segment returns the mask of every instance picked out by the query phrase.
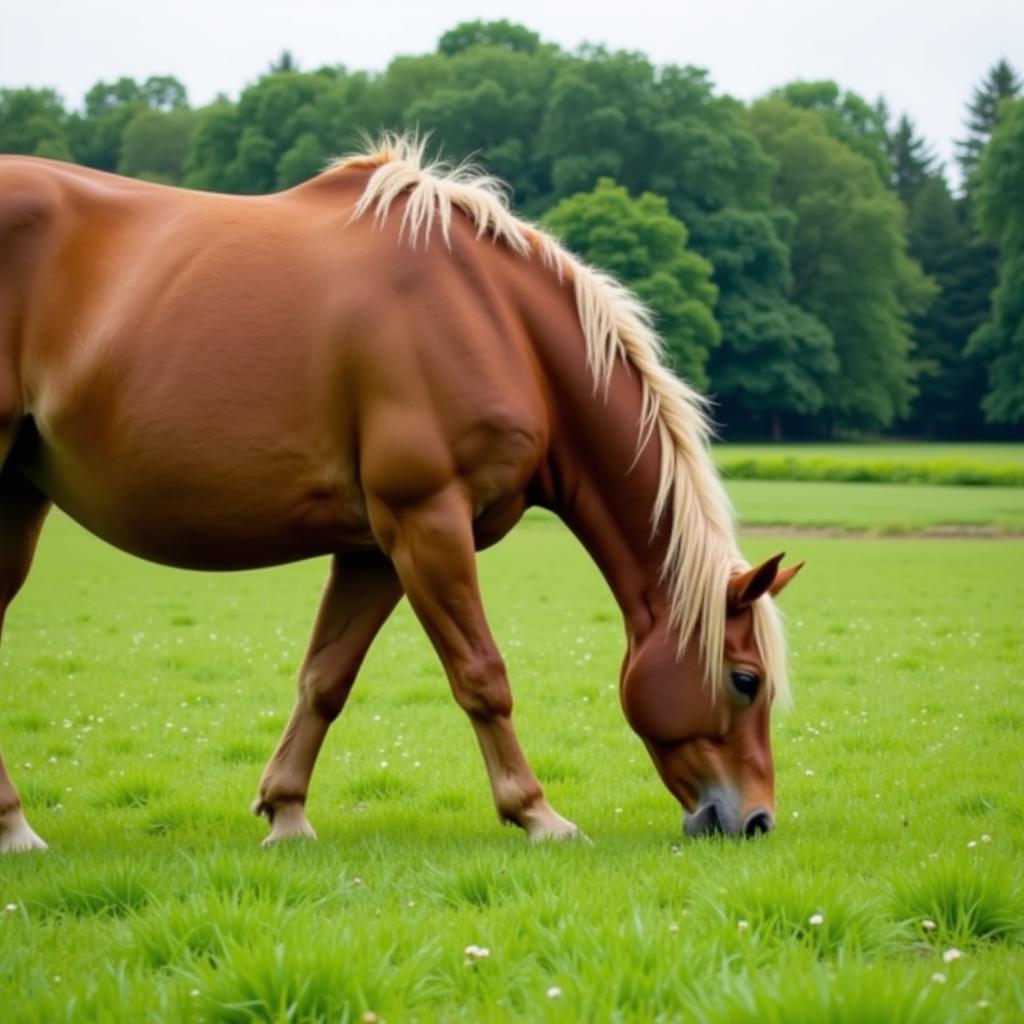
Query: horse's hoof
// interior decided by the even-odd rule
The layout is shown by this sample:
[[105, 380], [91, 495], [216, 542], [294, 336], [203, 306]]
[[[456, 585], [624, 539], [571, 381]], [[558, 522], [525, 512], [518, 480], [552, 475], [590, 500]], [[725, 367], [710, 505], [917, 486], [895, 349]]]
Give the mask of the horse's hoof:
[[44, 851], [48, 849], [47, 845], [34, 831], [28, 824], [20, 808], [0, 817], [0, 854], [33, 851]]
[[271, 822], [271, 833], [262, 841], [262, 846], [266, 848], [291, 839], [303, 839], [316, 840], [317, 836], [305, 815], [304, 808], [301, 804], [285, 804], [273, 809], [266, 805], [257, 812], [266, 815]]
[[588, 845], [593, 845], [589, 837], [572, 822], [563, 819], [558, 823], [539, 828], [529, 833], [529, 841], [533, 843], [554, 842], [578, 842]]

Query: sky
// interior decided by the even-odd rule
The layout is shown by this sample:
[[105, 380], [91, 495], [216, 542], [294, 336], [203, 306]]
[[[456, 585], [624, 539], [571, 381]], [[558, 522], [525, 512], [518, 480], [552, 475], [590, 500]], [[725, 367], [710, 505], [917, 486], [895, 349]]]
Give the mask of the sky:
[[382, 71], [394, 56], [432, 51], [443, 32], [466, 20], [508, 18], [571, 50], [584, 42], [643, 52], [656, 64], [692, 64], [708, 70], [719, 91], [749, 101], [788, 81], [830, 78], [872, 101], [883, 95], [895, 115], [908, 112], [944, 162], [953, 164], [953, 140], [963, 136], [964, 103], [991, 65], [1003, 57], [1024, 75], [1024, 0], [681, 0], [638, 0], [601, 4], [591, 0], [422, 0], [418, 3], [323, 0], [0, 0], [0, 87], [52, 86], [75, 108], [95, 81], [171, 73], [187, 85], [192, 105], [204, 104], [222, 92], [234, 98], [286, 48], [306, 70], [333, 63], [370, 71]]

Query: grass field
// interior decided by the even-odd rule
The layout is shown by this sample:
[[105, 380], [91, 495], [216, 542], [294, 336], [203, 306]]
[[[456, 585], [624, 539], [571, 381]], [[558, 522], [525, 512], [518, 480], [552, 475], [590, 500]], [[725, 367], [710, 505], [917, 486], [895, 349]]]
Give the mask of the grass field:
[[935, 444], [875, 443], [871, 444], [803, 444], [717, 445], [713, 454], [721, 471], [728, 480], [753, 480], [880, 483], [906, 485], [994, 487], [1024, 489], [1024, 444]]
[[[607, 590], [580, 548], [552, 519], [533, 515], [481, 562], [489, 613], [512, 674], [521, 738], [556, 807], [579, 823], [595, 843], [534, 848], [495, 821], [476, 743], [407, 607], [403, 603], [373, 650], [348, 708], [327, 741], [308, 806], [321, 842], [261, 851], [264, 824], [247, 814], [259, 774], [291, 706], [294, 672], [318, 598], [323, 562], [223, 577], [187, 574], [133, 562], [55, 516], [46, 529], [32, 577], [10, 613], [0, 663], [0, 744], [50, 853], [0, 860], [0, 1019], [7, 1021], [506, 1021], [1009, 1022], [1024, 1019], [1024, 794], [1020, 769], [1024, 729], [1024, 546], [1020, 541], [750, 537], [744, 548], [751, 559], [784, 547], [809, 566], [787, 593], [797, 707], [774, 723], [779, 828], [754, 842], [681, 839], [680, 814], [621, 716], [615, 694], [623, 631]], [[750, 522], [761, 483], [733, 492]], [[926, 503], [926, 523], [947, 513]]]
[[887, 484], [859, 484], [776, 480], [762, 481], [734, 480], [727, 485], [742, 524], [753, 526], [784, 526], [820, 527], [894, 534], [931, 530], [940, 531], [958, 527], [1018, 533], [1024, 532], [1024, 488], [986, 487], [982, 488]]
[[880, 441], [871, 443], [802, 443], [720, 444], [714, 446], [715, 455], [720, 457], [751, 458], [766, 456], [785, 458], [823, 458], [854, 461], [884, 459], [897, 462], [919, 462], [943, 460], [978, 462], [993, 464], [1024, 464], [1024, 443], [940, 443]]

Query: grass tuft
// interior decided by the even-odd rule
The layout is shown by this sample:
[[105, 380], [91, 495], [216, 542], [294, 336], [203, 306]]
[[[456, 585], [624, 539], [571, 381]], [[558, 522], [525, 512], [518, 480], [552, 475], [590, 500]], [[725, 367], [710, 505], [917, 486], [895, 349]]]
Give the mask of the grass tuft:
[[124, 916], [143, 907], [153, 899], [154, 882], [149, 872], [128, 862], [98, 865], [74, 865], [56, 877], [36, 883], [30, 890], [24, 902], [31, 914], [44, 916], [65, 915], [82, 917], [107, 915]]
[[326, 884], [322, 874], [309, 871], [303, 860], [303, 850], [298, 847], [282, 846], [270, 851], [247, 851], [243, 854], [224, 849], [193, 863], [197, 885], [208, 887], [216, 894], [234, 899], [279, 903], [289, 907], [321, 904], [341, 893], [343, 878], [340, 874], [330, 883]]
[[410, 795], [415, 791], [414, 785], [396, 771], [383, 769], [362, 775], [352, 780], [345, 788], [346, 794], [354, 800], [360, 801], [377, 800], [392, 800]]
[[869, 967], [816, 965], [809, 970], [791, 971], [770, 976], [745, 974], [730, 978], [723, 995], [716, 997], [705, 989], [694, 1018], [702, 1024], [894, 1024], [953, 1024], [960, 1019], [955, 1011], [944, 1002], [942, 989], [930, 979], [931, 970], [922, 968], [898, 974], [882, 966]]
[[[960, 857], [945, 863], [937, 863], [895, 882], [893, 886], [893, 904], [896, 915], [905, 918], [922, 940], [948, 946], [965, 946], [981, 941], [1000, 941], [1019, 945], [1024, 943], [1024, 886], [1019, 877], [1004, 863], [984, 863], [985, 851], [978, 851], [976, 855]], [[922, 928], [922, 921], [932, 921], [937, 926], [933, 932]]]
[[135, 775], [122, 778], [116, 778], [101, 788], [94, 798], [94, 805], [101, 809], [136, 809], [145, 807], [155, 799], [166, 793], [166, 786], [150, 777], [142, 775]]
[[269, 757], [270, 751], [266, 745], [246, 739], [247, 740], [237, 740], [227, 744], [223, 749], [220, 756], [225, 763], [236, 765], [249, 765], [261, 763]]

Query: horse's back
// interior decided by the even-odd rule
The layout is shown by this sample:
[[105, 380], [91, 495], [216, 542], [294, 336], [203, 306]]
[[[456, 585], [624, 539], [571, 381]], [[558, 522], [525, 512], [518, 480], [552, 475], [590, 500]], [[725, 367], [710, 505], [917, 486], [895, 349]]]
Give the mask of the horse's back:
[[0, 182], [37, 175], [52, 204], [26, 288], [32, 307], [17, 348], [18, 384], [35, 436], [21, 454], [25, 475], [93, 531], [145, 557], [177, 564], [229, 567], [277, 561], [375, 543], [366, 510], [366, 491], [390, 502], [416, 500], [455, 476], [467, 479], [478, 512], [522, 485], [544, 441], [542, 416], [514, 310], [475, 255], [480, 246], [469, 229], [456, 231], [451, 252], [438, 242], [415, 249], [399, 237], [397, 223], [378, 230], [370, 219], [350, 221], [366, 175], [331, 175], [288, 193], [265, 197], [234, 197], [165, 188], [42, 161], [19, 162], [13, 173], [0, 163]]

